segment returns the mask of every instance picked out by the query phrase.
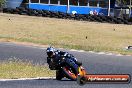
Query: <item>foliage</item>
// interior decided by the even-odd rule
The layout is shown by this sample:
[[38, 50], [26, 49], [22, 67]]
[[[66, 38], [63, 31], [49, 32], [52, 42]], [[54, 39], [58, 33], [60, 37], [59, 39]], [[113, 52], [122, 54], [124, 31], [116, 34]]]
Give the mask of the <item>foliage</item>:
[[0, 0], [0, 7], [4, 5], [2, 4], [4, 4], [6, 0]]
[[119, 2], [125, 5], [129, 5], [130, 4], [130, 0], [117, 0], [117, 2]]

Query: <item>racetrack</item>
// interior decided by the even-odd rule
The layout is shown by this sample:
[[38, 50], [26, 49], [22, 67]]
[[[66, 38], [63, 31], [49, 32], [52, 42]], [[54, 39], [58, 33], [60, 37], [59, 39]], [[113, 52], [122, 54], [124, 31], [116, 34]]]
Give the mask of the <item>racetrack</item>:
[[[80, 61], [82, 61], [83, 65], [87, 71], [88, 73], [93, 74], [97, 73], [102, 74], [123, 74], [128, 74], [132, 75], [132, 69], [131, 71], [132, 65], [132, 56], [123, 56], [111, 55], [101, 54], [86, 52], [73, 51], [69, 50], [63, 50], [71, 53]], [[12, 57], [20, 58], [21, 59], [25, 58], [26, 60], [30, 61], [34, 64], [39, 63], [39, 64], [43, 64], [46, 63], [46, 55], [45, 48], [41, 47], [30, 46], [18, 45], [11, 43], [0, 43], [0, 56], [1, 60], [7, 60]], [[0, 88], [80, 88], [80, 87], [76, 82], [77, 81], [71, 81], [67, 80], [59, 81], [52, 79], [48, 79], [46, 80], [32, 80], [6, 81], [0, 81]], [[132, 83], [128, 84], [87, 84], [83, 86], [82, 85], [81, 88], [132, 88]]]

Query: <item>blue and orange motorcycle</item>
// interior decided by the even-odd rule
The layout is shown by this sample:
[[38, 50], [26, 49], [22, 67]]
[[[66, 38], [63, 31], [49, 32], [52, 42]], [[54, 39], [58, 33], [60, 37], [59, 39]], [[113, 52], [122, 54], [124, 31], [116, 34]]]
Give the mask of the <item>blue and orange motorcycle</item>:
[[69, 58], [71, 57], [62, 57], [61, 59], [60, 57], [58, 61], [53, 60], [55, 59], [53, 58], [47, 58], [48, 64], [49, 64], [49, 68], [52, 70], [56, 70], [56, 79], [59, 80], [60, 80], [65, 77], [72, 80], [77, 80], [78, 73], [79, 74], [84, 74], [85, 76], [86, 72], [82, 65], [79, 65], [75, 63], [76, 62], [71, 59]]

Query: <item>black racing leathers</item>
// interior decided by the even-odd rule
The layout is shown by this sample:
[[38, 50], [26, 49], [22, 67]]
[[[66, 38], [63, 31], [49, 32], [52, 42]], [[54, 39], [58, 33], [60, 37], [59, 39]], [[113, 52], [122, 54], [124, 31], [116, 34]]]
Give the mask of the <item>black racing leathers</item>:
[[59, 50], [55, 51], [53, 56], [51, 57], [47, 57], [47, 63], [49, 64], [49, 68], [52, 70], [57, 70], [57, 68], [59, 64], [59, 62], [58, 64], [59, 60], [63, 58], [64, 57], [66, 59], [72, 59], [76, 64], [80, 66], [81, 64], [82, 66], [82, 63], [77, 61], [77, 60], [73, 55], [68, 53], [69, 52], [57, 51]]

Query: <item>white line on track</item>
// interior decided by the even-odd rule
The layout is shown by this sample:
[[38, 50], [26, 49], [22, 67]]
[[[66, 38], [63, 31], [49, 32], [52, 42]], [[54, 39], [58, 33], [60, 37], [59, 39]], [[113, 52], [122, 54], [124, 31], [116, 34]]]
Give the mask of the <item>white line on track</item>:
[[89, 53], [96, 54], [96, 52], [92, 51], [88, 51]]
[[0, 81], [16, 81], [29, 80], [41, 80], [52, 79], [56, 79], [56, 77], [38, 77], [36, 78], [24, 78], [12, 79], [0, 79]]
[[124, 55], [127, 56], [132, 56], [130, 55]]
[[98, 52], [100, 53], [96, 53], [99, 54], [106, 54], [103, 52]]
[[72, 49], [69, 51], [77, 51], [79, 50]]
[[112, 53], [108, 53], [105, 55], [114, 55]]
[[124, 55], [118, 54], [115, 56], [122, 56]]
[[77, 52], [86, 52], [84, 50], [80, 50]]

